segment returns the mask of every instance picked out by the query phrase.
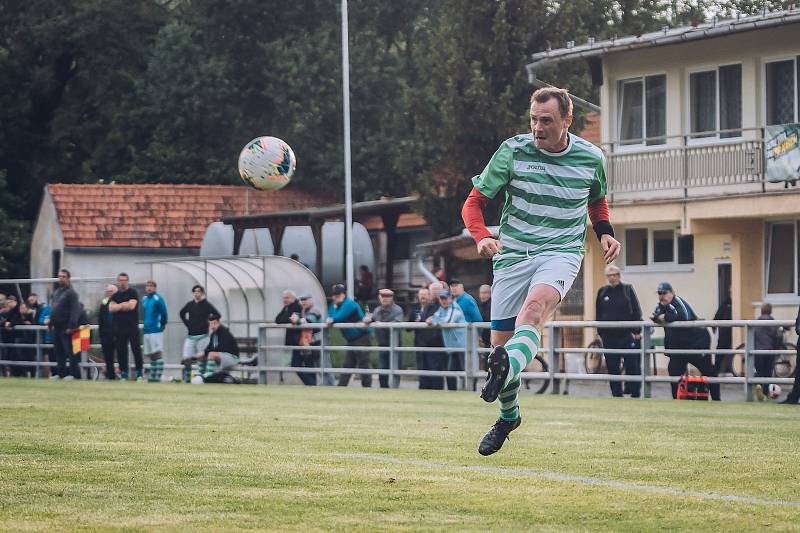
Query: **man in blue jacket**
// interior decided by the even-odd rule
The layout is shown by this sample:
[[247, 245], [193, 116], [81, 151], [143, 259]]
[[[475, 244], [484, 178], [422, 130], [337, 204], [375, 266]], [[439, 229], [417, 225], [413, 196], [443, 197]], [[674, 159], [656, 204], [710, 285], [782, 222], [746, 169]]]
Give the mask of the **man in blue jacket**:
[[167, 306], [162, 296], [156, 292], [157, 283], [153, 280], [148, 280], [145, 285], [145, 295], [142, 302], [143, 308], [144, 354], [151, 359], [149, 382], [160, 382], [164, 367], [163, 352], [163, 332], [168, 321]]
[[[345, 287], [341, 284], [337, 284], [332, 287], [332, 302], [329, 308], [327, 323], [358, 323], [363, 321], [365, 315], [356, 302], [347, 296]], [[371, 328], [354, 328], [341, 329], [341, 331], [349, 346], [360, 347], [371, 346], [370, 338]], [[343, 368], [360, 368], [367, 369], [371, 368], [370, 361], [370, 351], [347, 351], [343, 364]], [[371, 387], [372, 378], [371, 374], [361, 374], [361, 381], [362, 387]], [[342, 373], [339, 377], [338, 386], [347, 386], [352, 375]]]
[[[658, 285], [657, 290], [659, 301], [650, 320], [658, 324], [670, 323], [680, 321], [696, 321], [698, 317], [686, 301], [676, 295], [670, 283], [664, 281]], [[690, 327], [688, 328], [665, 328], [665, 349], [709, 350], [710, 346], [710, 336], [707, 329], [703, 327]], [[686, 373], [688, 364], [692, 364], [705, 376], [716, 377], [717, 373], [709, 357], [704, 354], [669, 354], [668, 372], [670, 376], [680, 376]], [[720, 384], [709, 384], [709, 390], [713, 400], [720, 401]], [[678, 382], [671, 382], [673, 398], [677, 398]]]
[[449, 290], [455, 302], [460, 308], [467, 323], [482, 322], [483, 320], [480, 310], [476, 301], [470, 294], [466, 293], [462, 282], [458, 280], [451, 280]]

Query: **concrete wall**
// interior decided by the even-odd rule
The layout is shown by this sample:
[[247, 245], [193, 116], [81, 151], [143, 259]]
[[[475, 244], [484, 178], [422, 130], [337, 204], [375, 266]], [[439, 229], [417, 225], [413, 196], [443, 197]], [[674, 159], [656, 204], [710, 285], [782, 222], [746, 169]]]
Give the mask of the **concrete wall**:
[[43, 198], [36, 221], [31, 243], [30, 276], [34, 278], [51, 277], [53, 273], [52, 256], [52, 250], [63, 250], [64, 244], [63, 235], [57, 220], [57, 215], [51, 195], [45, 190]]

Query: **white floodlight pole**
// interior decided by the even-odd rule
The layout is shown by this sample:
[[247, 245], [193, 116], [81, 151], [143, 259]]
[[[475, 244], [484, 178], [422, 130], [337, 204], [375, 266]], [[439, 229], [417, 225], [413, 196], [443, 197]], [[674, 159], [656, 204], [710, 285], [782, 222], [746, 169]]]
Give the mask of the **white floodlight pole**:
[[354, 267], [352, 228], [353, 230], [352, 203], [351, 164], [350, 125], [349, 65], [348, 27], [347, 0], [342, 0], [341, 6], [342, 26], [342, 53], [343, 75], [343, 108], [344, 132], [345, 202], [345, 231], [346, 249], [345, 268], [347, 293], [351, 298], [355, 296], [354, 289], [353, 271]]

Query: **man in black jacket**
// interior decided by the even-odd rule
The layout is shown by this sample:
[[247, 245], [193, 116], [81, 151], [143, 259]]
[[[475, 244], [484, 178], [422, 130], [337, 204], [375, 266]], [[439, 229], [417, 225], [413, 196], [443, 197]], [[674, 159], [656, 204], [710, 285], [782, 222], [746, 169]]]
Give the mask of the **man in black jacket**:
[[137, 381], [143, 381], [143, 361], [139, 329], [139, 307], [140, 298], [137, 290], [129, 285], [129, 276], [124, 272], [119, 274], [117, 278], [118, 286], [118, 291], [111, 296], [108, 309], [113, 315], [112, 328], [114, 332], [115, 346], [120, 368], [120, 378], [124, 380], [128, 379], [129, 362], [128, 357], [128, 348], [129, 344], [133, 354]]
[[[290, 290], [286, 290], [282, 292], [282, 299], [283, 307], [274, 320], [278, 324], [293, 324], [292, 316], [297, 321], [303, 312], [302, 307], [294, 292]], [[301, 330], [297, 329], [286, 329], [284, 343], [287, 346], [299, 346]], [[304, 361], [302, 350], [292, 350], [290, 366], [295, 367], [300, 367], [307, 366]], [[305, 372], [298, 372], [298, 376], [305, 385], [312, 385], [316, 383], [315, 375]]]
[[201, 376], [206, 379], [213, 375], [216, 371], [218, 365], [222, 372], [239, 364], [239, 350], [237, 342], [227, 327], [223, 326], [220, 321], [220, 315], [217, 313], [211, 313], [208, 317], [209, 329], [210, 335], [208, 344], [203, 354], [198, 355], [198, 361], [205, 361], [205, 371]]
[[115, 362], [115, 348], [114, 335], [112, 327], [113, 314], [108, 309], [111, 297], [117, 292], [117, 285], [110, 284], [106, 286], [104, 298], [101, 301], [98, 313], [98, 328], [102, 351], [106, 366], [106, 379], [111, 380], [116, 379]]
[[[70, 282], [71, 276], [69, 270], [63, 269], [58, 272], [58, 287], [54, 292], [51, 299], [51, 310], [49, 327], [51, 327], [55, 354], [57, 361], [56, 373], [51, 378], [56, 379], [81, 379], [79, 366], [80, 358], [73, 353], [71, 335], [79, 326], [81, 307], [78, 296], [72, 287]], [[70, 362], [70, 375], [67, 374], [67, 358]]]
[[184, 342], [182, 355], [183, 373], [183, 382], [191, 382], [191, 369], [193, 360], [197, 359], [201, 376], [206, 371], [205, 362], [201, 357], [207, 345], [209, 337], [209, 326], [208, 317], [212, 314], [220, 315], [215, 307], [205, 299], [204, 288], [199, 284], [192, 287], [193, 299], [183, 306], [179, 313], [182, 321], [187, 328], [187, 336]]
[[[430, 301], [423, 311], [422, 316], [423, 323], [436, 312], [440, 308], [439, 299], [439, 295], [444, 289], [444, 284], [441, 282], [433, 282], [429, 286]], [[424, 370], [441, 371], [446, 370], [448, 357], [445, 352], [424, 351]], [[432, 328], [428, 330], [420, 330], [421, 340], [419, 346], [438, 348], [444, 348], [444, 345], [441, 328]], [[445, 382], [444, 377], [438, 376], [428, 378], [427, 389], [443, 390]]]
[[[660, 324], [682, 321], [693, 321], [699, 319], [687, 302], [676, 295], [670, 283], [663, 282], [658, 285], [657, 291], [659, 298], [659, 303], [650, 319], [654, 322]], [[700, 327], [689, 328], [665, 328], [665, 349], [677, 349], [708, 350], [710, 346], [710, 336], [706, 328]], [[705, 376], [716, 377], [717, 373], [709, 358], [704, 354], [669, 354], [668, 372], [670, 376], [680, 376], [686, 373], [688, 364], [692, 364]], [[720, 400], [720, 384], [709, 385], [712, 400]], [[673, 398], [677, 398], [678, 382], [671, 382]]]
[[[604, 271], [609, 284], [599, 289], [596, 299], [596, 321], [642, 321], [642, 313], [638, 299], [632, 286], [622, 283], [620, 269], [614, 265], [608, 265]], [[639, 329], [608, 328], [597, 328], [605, 349], [628, 349], [639, 348], [641, 336]], [[620, 363], [624, 360], [625, 375], [641, 375], [641, 363], [640, 354], [614, 354], [606, 352], [604, 355], [609, 375], [620, 375]], [[624, 391], [634, 397], [640, 397], [640, 382], [625, 382]], [[612, 396], [617, 397], [623, 397], [623, 386], [621, 381], [610, 381]]]

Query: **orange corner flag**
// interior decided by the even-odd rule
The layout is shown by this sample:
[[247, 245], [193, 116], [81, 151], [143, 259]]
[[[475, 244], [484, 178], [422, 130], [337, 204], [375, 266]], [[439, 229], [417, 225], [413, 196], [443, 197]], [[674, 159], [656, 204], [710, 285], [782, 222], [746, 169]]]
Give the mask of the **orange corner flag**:
[[90, 344], [90, 326], [84, 325], [72, 333], [72, 347], [73, 353], [77, 354], [89, 350]]

